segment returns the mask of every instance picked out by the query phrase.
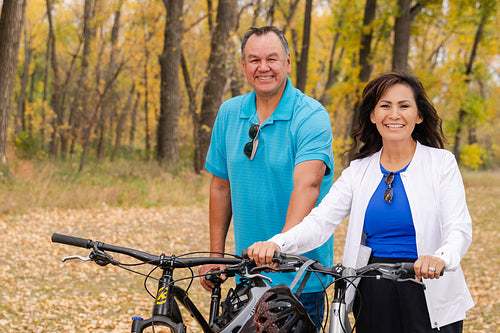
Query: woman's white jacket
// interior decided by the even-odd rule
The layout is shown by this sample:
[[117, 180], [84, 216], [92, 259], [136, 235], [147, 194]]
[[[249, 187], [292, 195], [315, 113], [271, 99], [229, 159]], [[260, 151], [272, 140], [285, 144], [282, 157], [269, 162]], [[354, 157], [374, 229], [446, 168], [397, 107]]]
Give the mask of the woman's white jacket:
[[[464, 186], [458, 166], [452, 153], [446, 150], [433, 148], [417, 143], [417, 147], [411, 163], [401, 176], [410, 206], [415, 228], [418, 255], [433, 255], [444, 260], [446, 264], [444, 274], [441, 278], [423, 280], [426, 286], [425, 295], [432, 327], [437, 328], [466, 318], [466, 313], [474, 304], [466, 284], [460, 262], [471, 244], [472, 236], [472, 225], [466, 202]], [[278, 245], [283, 252], [299, 254], [312, 250], [325, 242], [344, 219], [350, 215], [343, 256], [343, 262], [345, 266], [358, 268], [368, 263], [364, 243], [363, 227], [366, 208], [383, 175], [380, 168], [380, 151], [371, 156], [353, 161], [349, 167], [344, 170], [320, 204], [298, 225], [285, 233], [277, 235], [270, 239]], [[354, 294], [352, 289], [348, 295], [347, 303], [350, 310]]]

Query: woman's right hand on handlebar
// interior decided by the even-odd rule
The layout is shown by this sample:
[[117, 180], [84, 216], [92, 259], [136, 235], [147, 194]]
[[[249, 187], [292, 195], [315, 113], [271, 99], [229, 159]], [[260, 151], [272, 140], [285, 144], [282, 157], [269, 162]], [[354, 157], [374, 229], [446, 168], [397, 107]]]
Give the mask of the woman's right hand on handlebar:
[[[198, 271], [199, 275], [203, 275], [200, 278], [200, 283], [203, 287], [205, 289], [208, 291], [212, 291], [214, 287], [214, 283], [206, 279], [205, 275], [212, 271], [221, 270], [225, 269], [226, 265], [214, 264], [208, 264], [206, 265], [200, 266]], [[224, 281], [226, 278], [226, 276], [222, 274], [221, 277]]]
[[257, 266], [261, 266], [268, 265], [273, 267], [277, 267], [280, 265], [277, 263], [273, 263], [272, 260], [275, 252], [279, 252], [281, 251], [280, 247], [276, 244], [272, 242], [257, 242], [253, 244], [248, 248], [248, 257], [254, 260]]

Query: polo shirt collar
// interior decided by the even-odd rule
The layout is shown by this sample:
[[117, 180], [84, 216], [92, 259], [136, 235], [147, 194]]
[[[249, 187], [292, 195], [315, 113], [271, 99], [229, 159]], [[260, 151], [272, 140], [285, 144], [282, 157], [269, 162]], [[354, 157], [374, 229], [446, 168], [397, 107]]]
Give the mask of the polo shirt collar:
[[[295, 102], [295, 89], [289, 77], [287, 77], [287, 83], [284, 91], [280, 101], [278, 105], [272, 114], [264, 123], [272, 123], [278, 120], [289, 120], [292, 118], [293, 110], [293, 106]], [[258, 122], [257, 112], [256, 107], [256, 95], [254, 90], [249, 94], [247, 95], [241, 107], [240, 114], [240, 118], [246, 118], [256, 123]]]

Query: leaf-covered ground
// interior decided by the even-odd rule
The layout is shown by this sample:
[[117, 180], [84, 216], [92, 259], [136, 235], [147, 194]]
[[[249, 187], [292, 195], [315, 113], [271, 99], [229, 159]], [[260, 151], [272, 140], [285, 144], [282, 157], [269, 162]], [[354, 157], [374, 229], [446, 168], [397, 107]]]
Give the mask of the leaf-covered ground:
[[[85, 256], [88, 251], [50, 242], [52, 232], [62, 233], [155, 253], [178, 254], [208, 249], [207, 209], [199, 206], [154, 208], [109, 208], [104, 206], [99, 209], [36, 211], [21, 216], [13, 215], [0, 217], [0, 332], [123, 332], [130, 331], [131, 316], [149, 317], [153, 301], [144, 290], [144, 278], [110, 265], [105, 267], [77, 261], [61, 262], [62, 257], [76, 254]], [[469, 207], [474, 220], [474, 242], [463, 261], [467, 281], [476, 305], [468, 314], [464, 332], [500, 332], [500, 292], [499, 288], [500, 252], [500, 236], [497, 218], [500, 206], [500, 191], [499, 187], [471, 186], [468, 190]], [[202, 308], [204, 314], [208, 311], [209, 297], [195, 280], [190, 290], [190, 295]], [[345, 223], [336, 234], [335, 261], [340, 260], [345, 228]], [[201, 332], [189, 318], [187, 322], [190, 332]], [[127, 262], [126, 258], [116, 255], [115, 258]]]

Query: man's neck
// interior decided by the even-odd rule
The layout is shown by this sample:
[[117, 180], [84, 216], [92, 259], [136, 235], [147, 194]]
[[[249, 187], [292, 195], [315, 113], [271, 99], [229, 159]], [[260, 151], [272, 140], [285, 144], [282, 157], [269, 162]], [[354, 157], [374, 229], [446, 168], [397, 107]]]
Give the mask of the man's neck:
[[271, 116], [279, 104], [283, 95], [284, 89], [280, 94], [266, 95], [256, 95], [256, 105], [257, 113], [259, 118], [259, 122], [262, 123]]

